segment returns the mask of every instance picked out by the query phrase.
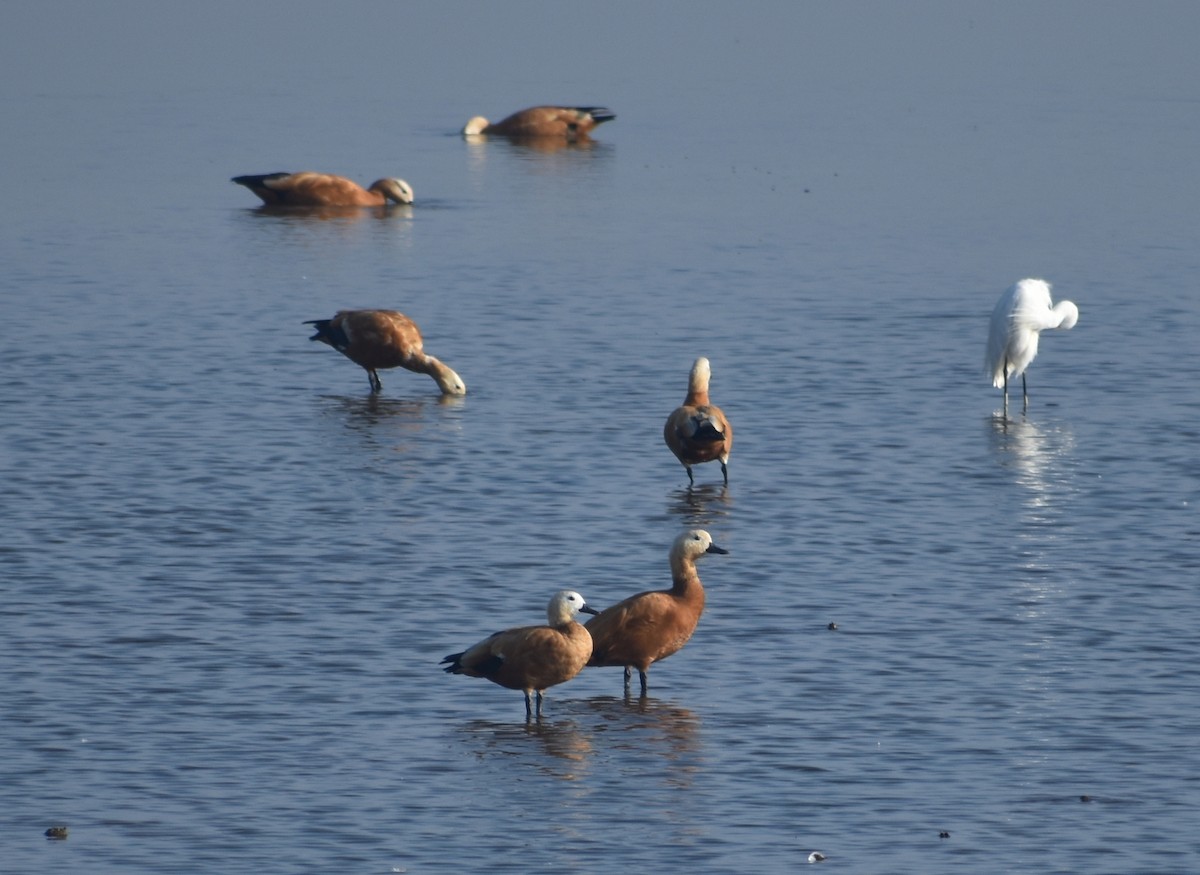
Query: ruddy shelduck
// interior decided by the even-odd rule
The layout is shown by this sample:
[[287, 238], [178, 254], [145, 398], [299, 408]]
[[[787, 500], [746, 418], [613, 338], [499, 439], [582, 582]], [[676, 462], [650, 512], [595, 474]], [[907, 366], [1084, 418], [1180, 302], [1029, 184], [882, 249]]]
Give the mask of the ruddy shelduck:
[[416, 324], [401, 312], [387, 310], [366, 309], [339, 311], [332, 319], [310, 320], [304, 323], [316, 326], [316, 333], [309, 339], [330, 345], [367, 371], [372, 392], [379, 393], [383, 386], [376, 370], [399, 367], [431, 376], [445, 395], [460, 396], [466, 393], [465, 383], [455, 371], [435, 357], [424, 352], [421, 334]]
[[489, 123], [487, 119], [481, 116], [472, 117], [461, 132], [466, 136], [485, 135], [499, 135], [515, 139], [549, 137], [564, 138], [568, 140], [586, 139], [594, 128], [601, 123], [615, 119], [616, 115], [606, 108], [598, 107], [578, 107], [538, 106], [519, 111], [495, 123]]
[[542, 714], [543, 694], [546, 689], [572, 679], [583, 669], [592, 653], [592, 638], [586, 629], [574, 619], [580, 613], [597, 614], [577, 591], [562, 590], [552, 597], [547, 608], [548, 625], [521, 627], [495, 633], [464, 651], [446, 656], [441, 662], [448, 673], [484, 678], [503, 687], [524, 692], [527, 717]]
[[647, 675], [650, 665], [679, 651], [693, 635], [705, 605], [705, 592], [696, 569], [696, 560], [708, 553], [727, 554], [727, 550], [716, 545], [707, 531], [696, 529], [682, 533], [674, 542], [669, 553], [673, 584], [670, 590], [641, 592], [603, 610], [585, 625], [594, 640], [589, 666], [623, 666], [626, 689], [630, 685], [632, 667], [638, 669], [642, 695], [647, 692]]
[[664, 438], [668, 447], [685, 467], [689, 478], [689, 484], [694, 484], [692, 465], [719, 460], [724, 480], [728, 484], [727, 466], [733, 442], [733, 429], [724, 413], [709, 400], [710, 364], [708, 358], [700, 357], [695, 361], [690, 373], [688, 392], [683, 404], [671, 413], [664, 426]]
[[384, 206], [389, 201], [404, 205], [413, 204], [413, 189], [406, 181], [396, 178], [381, 178], [365, 188], [352, 180], [341, 176], [311, 172], [279, 173], [233, 177], [232, 181], [251, 190], [268, 206], [316, 207], [320, 206], [345, 207]]
[[992, 381], [994, 387], [1004, 389], [1004, 407], [1007, 412], [1009, 378], [1020, 375], [1022, 380], [1023, 406], [1027, 410], [1028, 402], [1025, 372], [1037, 355], [1040, 332], [1047, 329], [1070, 329], [1078, 322], [1079, 310], [1073, 302], [1064, 300], [1052, 306], [1051, 285], [1042, 279], [1028, 278], [1016, 283], [1001, 296], [992, 313], [985, 362], [985, 371]]

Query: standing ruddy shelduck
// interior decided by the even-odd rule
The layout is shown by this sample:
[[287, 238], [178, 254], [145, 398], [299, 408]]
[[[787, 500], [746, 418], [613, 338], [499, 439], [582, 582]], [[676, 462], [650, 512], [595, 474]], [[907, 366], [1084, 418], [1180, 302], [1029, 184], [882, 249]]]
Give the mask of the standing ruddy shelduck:
[[234, 177], [232, 181], [251, 190], [267, 205], [308, 207], [323, 206], [341, 207], [384, 206], [389, 200], [404, 205], [413, 204], [413, 189], [406, 181], [396, 178], [381, 178], [365, 189], [353, 180], [339, 176], [312, 172], [290, 173], [279, 172], [265, 175], [253, 175]]
[[579, 593], [563, 589], [552, 597], [547, 608], [548, 625], [515, 628], [496, 633], [462, 652], [449, 655], [442, 660], [446, 672], [484, 678], [506, 688], [524, 691], [527, 718], [535, 712], [530, 694], [536, 694], [536, 715], [541, 717], [544, 689], [571, 680], [584, 668], [592, 652], [592, 639], [587, 630], [574, 619], [578, 613], [596, 614]]
[[1047, 329], [1070, 329], [1078, 322], [1079, 310], [1073, 302], [1064, 300], [1052, 307], [1051, 286], [1045, 280], [1029, 278], [1017, 282], [1002, 295], [991, 315], [989, 336], [985, 361], [985, 371], [992, 380], [993, 386], [1004, 390], [1004, 408], [1007, 412], [1009, 377], [1022, 376], [1023, 408], [1027, 409], [1028, 401], [1025, 372], [1036, 356], [1041, 331]]
[[538, 106], [519, 111], [496, 123], [490, 123], [482, 115], [471, 118], [462, 131], [463, 135], [499, 135], [516, 139], [546, 137], [560, 137], [569, 140], [586, 139], [594, 128], [601, 123], [615, 119], [616, 115], [606, 108], [598, 107], [576, 107]]
[[445, 395], [465, 395], [465, 383], [453, 369], [423, 351], [423, 341], [417, 325], [401, 312], [386, 310], [345, 310], [326, 320], [310, 320], [304, 323], [316, 325], [316, 333], [309, 339], [323, 342], [343, 353], [349, 359], [367, 370], [372, 392], [381, 392], [382, 384], [376, 369], [400, 367], [431, 376]]
[[724, 480], [728, 484], [727, 466], [733, 441], [732, 426], [720, 408], [710, 403], [708, 391], [711, 373], [709, 359], [700, 356], [695, 362], [690, 372], [688, 393], [683, 404], [671, 413], [664, 426], [664, 437], [666, 444], [685, 467], [689, 478], [689, 484], [695, 484], [691, 465], [719, 460]]
[[697, 529], [685, 532], [676, 538], [669, 553], [673, 584], [670, 590], [644, 592], [630, 597], [602, 611], [586, 624], [593, 640], [593, 650], [588, 666], [624, 666], [625, 687], [629, 687], [632, 667], [638, 668], [642, 695], [647, 692], [647, 673], [651, 663], [664, 659], [681, 649], [693, 634], [705, 605], [705, 593], [695, 566], [696, 560], [707, 553], [728, 554], [727, 550], [715, 545], [707, 531]]

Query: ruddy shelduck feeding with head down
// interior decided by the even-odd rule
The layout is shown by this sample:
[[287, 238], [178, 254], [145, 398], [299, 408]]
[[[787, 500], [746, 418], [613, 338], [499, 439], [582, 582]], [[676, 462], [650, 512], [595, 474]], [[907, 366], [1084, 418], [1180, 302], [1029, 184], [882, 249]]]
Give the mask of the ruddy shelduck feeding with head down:
[[728, 484], [727, 465], [732, 447], [733, 435], [732, 427], [724, 413], [709, 400], [710, 364], [707, 358], [699, 357], [690, 371], [688, 392], [683, 404], [671, 413], [664, 426], [664, 438], [668, 447], [685, 467], [689, 478], [689, 484], [695, 484], [691, 466], [716, 460], [720, 462], [724, 482]]
[[1073, 302], [1064, 300], [1052, 306], [1051, 285], [1042, 279], [1026, 278], [1006, 290], [997, 303], [990, 318], [988, 343], [985, 361], [985, 371], [992, 380], [994, 388], [1003, 388], [1005, 412], [1008, 404], [1008, 379], [1021, 375], [1023, 395], [1023, 410], [1028, 408], [1028, 400], [1025, 373], [1037, 354], [1040, 332], [1047, 329], [1070, 329], [1078, 322], [1079, 310]]
[[309, 339], [330, 345], [367, 371], [372, 393], [380, 392], [383, 386], [376, 370], [399, 367], [431, 376], [445, 395], [457, 396], [466, 394], [465, 383], [453, 369], [423, 350], [423, 341], [417, 325], [408, 317], [398, 311], [368, 309], [339, 311], [332, 319], [306, 321], [316, 327], [316, 333]]
[[484, 678], [503, 687], [524, 692], [527, 718], [535, 713], [533, 698], [536, 695], [536, 715], [541, 717], [544, 690], [574, 678], [583, 668], [592, 654], [592, 639], [586, 629], [574, 619], [579, 612], [597, 614], [577, 591], [562, 590], [552, 597], [547, 608], [548, 625], [512, 628], [492, 635], [464, 651], [446, 656], [441, 662], [448, 673]]
[[601, 123], [615, 119], [616, 115], [606, 108], [598, 107], [578, 107], [538, 106], [519, 111], [493, 124], [480, 115], [469, 120], [462, 132], [464, 136], [497, 135], [515, 139], [553, 137], [575, 140], [587, 139], [593, 129]]
[[278, 173], [234, 177], [232, 181], [249, 189], [268, 206], [295, 207], [351, 207], [384, 206], [390, 201], [403, 205], [413, 204], [413, 189], [406, 181], [396, 178], [381, 178], [365, 189], [353, 180], [340, 176], [312, 172], [290, 173]]
[[632, 668], [638, 668], [642, 695], [647, 692], [647, 673], [651, 664], [666, 658], [680, 650], [693, 634], [705, 605], [705, 592], [696, 569], [696, 560], [708, 553], [727, 554], [727, 550], [716, 545], [707, 531], [697, 529], [685, 532], [676, 538], [669, 553], [673, 584], [670, 590], [641, 592], [605, 609], [587, 623], [586, 628], [592, 634], [593, 646], [589, 666], [623, 666], [626, 689], [630, 685]]

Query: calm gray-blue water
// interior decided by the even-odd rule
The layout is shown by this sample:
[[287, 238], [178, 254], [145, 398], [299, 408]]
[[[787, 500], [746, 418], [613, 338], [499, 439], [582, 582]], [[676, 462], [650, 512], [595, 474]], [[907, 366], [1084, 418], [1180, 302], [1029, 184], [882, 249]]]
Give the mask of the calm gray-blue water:
[[[0, 869], [10, 873], [793, 872], [819, 850], [832, 872], [1187, 872], [1200, 870], [1200, 520], [1200, 240], [1198, 8], [1192, 3], [632, 4], [168, 4], [8, 3], [0, 30], [0, 294], [6, 331], [1, 352]], [[625, 698], [619, 669], [591, 669], [548, 692], [543, 719], [526, 723], [521, 693], [439, 671], [438, 660], [500, 628], [542, 622], [551, 593], [573, 587], [597, 607], [669, 582], [667, 547], [681, 530], [698, 525], [731, 552], [700, 562], [709, 605], [690, 644], [651, 670], [649, 696]], [[303, 323], [348, 307], [399, 308], [422, 325], [427, 349], [463, 375], [467, 397], [445, 403], [428, 377], [392, 369], [373, 398], [364, 371], [309, 336]], [[1073, 331], [1049, 331], [1008, 416], [981, 368], [989, 315], [1002, 290], [1023, 276], [1043, 276], [1082, 313]], [[306, 169], [411, 182], [415, 205], [334, 215], [264, 213], [231, 176]], [[693, 490], [660, 433], [699, 354], [713, 361], [712, 395], [737, 427], [728, 489], [715, 465], [698, 466]], [[457, 136], [464, 121], [550, 101], [614, 109], [589, 148], [539, 149]]]

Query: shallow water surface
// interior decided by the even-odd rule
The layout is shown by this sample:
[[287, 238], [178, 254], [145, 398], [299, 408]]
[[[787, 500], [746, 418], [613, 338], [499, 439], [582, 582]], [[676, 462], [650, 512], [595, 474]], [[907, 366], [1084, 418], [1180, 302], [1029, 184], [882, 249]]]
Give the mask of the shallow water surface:
[[[0, 849], [12, 873], [572, 871], [792, 872], [819, 849], [831, 870], [855, 872], [1179, 872], [1196, 870], [1200, 700], [1197, 336], [1196, 11], [1185, 3], [1095, 12], [1091, 5], [807, 7], [596, 9], [424, 5], [283, 16], [248, 9], [235, 29], [212, 7], [151, 10], [126, 2], [102, 16], [83, 6], [67, 35], [41, 7], [20, 8], [0, 39], [6, 151], [0, 261], [9, 337], [0, 354], [2, 521]], [[569, 586], [599, 607], [668, 582], [667, 547], [685, 527], [705, 527], [730, 553], [701, 559], [708, 608], [689, 646], [651, 670], [649, 696], [624, 696], [619, 669], [592, 669], [547, 694], [544, 719], [526, 722], [520, 693], [439, 671], [438, 660], [503, 627], [541, 622], [551, 592]], [[1005, 287], [1025, 275], [1043, 275], [1082, 311], [1075, 330], [1047, 332], [1029, 376], [1030, 410], [1004, 412], [981, 370], [988, 314]], [[304, 321], [356, 306], [397, 307], [421, 324], [427, 349], [463, 375], [470, 393], [447, 401], [424, 375], [388, 370], [375, 397], [362, 370], [309, 337]], [[311, 168], [370, 180], [398, 174], [417, 192], [412, 208], [289, 215], [262, 211], [232, 175]], [[727, 488], [716, 465], [697, 466], [694, 489], [661, 440], [696, 355], [712, 359], [712, 394], [737, 427]], [[618, 114], [586, 148], [540, 149], [457, 137], [462, 122], [546, 100], [608, 105]], [[505, 52], [533, 21], [563, 38]], [[337, 62], [297, 47], [341, 46]]]

